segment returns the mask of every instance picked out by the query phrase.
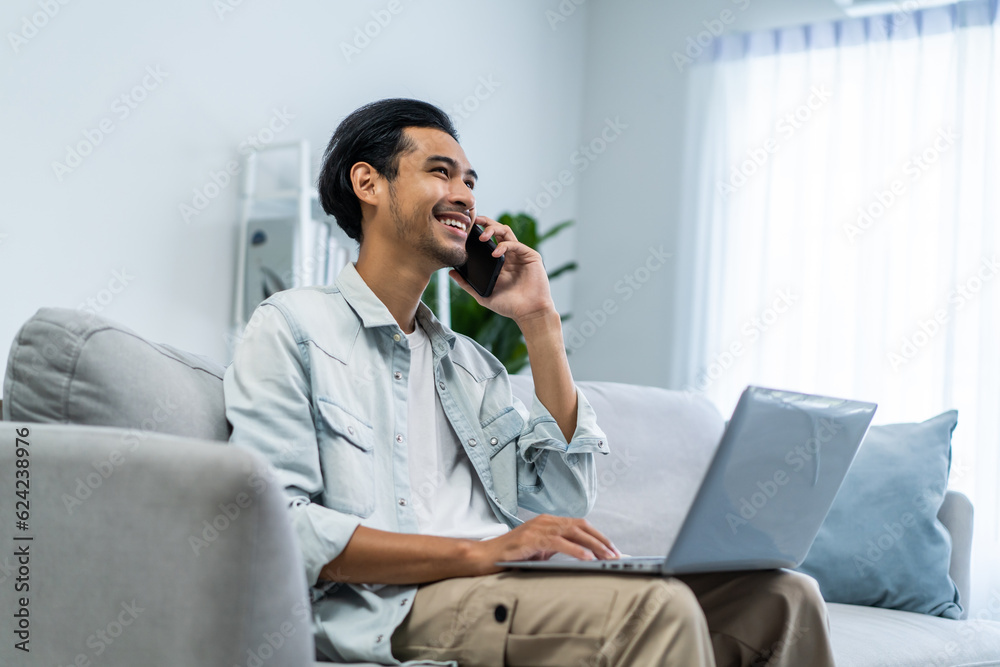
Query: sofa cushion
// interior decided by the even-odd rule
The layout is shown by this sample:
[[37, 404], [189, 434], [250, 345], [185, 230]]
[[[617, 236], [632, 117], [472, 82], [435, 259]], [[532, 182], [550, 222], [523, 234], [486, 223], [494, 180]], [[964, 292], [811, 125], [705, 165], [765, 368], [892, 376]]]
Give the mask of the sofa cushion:
[[966, 621], [958, 621], [909, 612], [843, 604], [832, 603], [828, 605], [831, 638], [837, 667], [943, 667], [950, 666], [983, 667], [1000, 665], [1000, 622], [978, 618]]
[[128, 438], [138, 441], [155, 432], [223, 441], [227, 440], [229, 429], [225, 418], [222, 382], [224, 367], [206, 358], [165, 345], [149, 342], [129, 329], [99, 316], [79, 310], [43, 307], [23, 325], [12, 344], [3, 385], [3, 419], [8, 420], [122, 427], [130, 430]]
[[919, 424], [899, 424], [871, 427], [818, 535], [800, 569], [817, 580], [826, 601], [899, 609], [956, 619], [962, 615], [958, 590], [949, 575], [951, 542], [948, 532], [937, 517], [946, 492], [951, 455], [951, 434], [957, 423], [957, 412], [952, 410]]

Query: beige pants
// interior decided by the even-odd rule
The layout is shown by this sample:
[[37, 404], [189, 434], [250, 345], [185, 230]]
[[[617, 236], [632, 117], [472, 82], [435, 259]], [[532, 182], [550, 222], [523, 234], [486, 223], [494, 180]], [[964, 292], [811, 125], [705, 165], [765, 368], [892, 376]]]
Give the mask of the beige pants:
[[814, 580], [797, 572], [775, 571], [688, 575], [672, 578], [597, 573], [587, 574], [508, 571], [490, 576], [451, 579], [420, 586], [410, 613], [392, 637], [393, 654], [401, 660], [427, 659], [457, 660], [462, 666], [601, 667], [704, 666], [719, 665], [825, 667], [834, 665], [829, 640], [827, 610]]

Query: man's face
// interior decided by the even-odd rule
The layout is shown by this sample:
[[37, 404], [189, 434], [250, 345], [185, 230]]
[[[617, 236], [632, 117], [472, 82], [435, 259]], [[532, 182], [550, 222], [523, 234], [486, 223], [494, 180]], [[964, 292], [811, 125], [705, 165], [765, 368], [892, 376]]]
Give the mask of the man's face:
[[408, 251], [427, 259], [436, 268], [461, 265], [467, 260], [465, 241], [475, 217], [475, 200], [473, 193], [476, 177], [460, 145], [447, 133], [432, 128], [405, 128], [405, 132], [414, 149], [400, 156], [397, 178], [389, 185], [389, 208], [396, 240], [407, 245]]

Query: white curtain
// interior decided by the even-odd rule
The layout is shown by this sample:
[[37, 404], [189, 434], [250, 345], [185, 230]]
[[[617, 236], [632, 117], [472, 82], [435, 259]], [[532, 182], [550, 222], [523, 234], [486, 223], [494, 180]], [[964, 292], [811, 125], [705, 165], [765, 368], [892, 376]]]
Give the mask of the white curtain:
[[953, 407], [960, 412], [954, 441], [951, 487], [970, 495], [976, 508], [972, 611], [1000, 603], [1000, 517], [996, 487], [1000, 481], [1000, 163], [1000, 45], [995, 0], [723, 38], [709, 56], [690, 70], [686, 198], [683, 204], [676, 349], [671, 386], [706, 392], [724, 414], [731, 411], [745, 385], [754, 384], [870, 400], [880, 404], [874, 423], [921, 421]]

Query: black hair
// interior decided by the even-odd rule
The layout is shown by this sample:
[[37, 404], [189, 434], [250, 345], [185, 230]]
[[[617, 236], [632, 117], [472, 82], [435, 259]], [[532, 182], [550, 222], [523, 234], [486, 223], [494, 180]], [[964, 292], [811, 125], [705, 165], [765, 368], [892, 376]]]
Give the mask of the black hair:
[[363, 106], [350, 114], [337, 127], [323, 155], [323, 164], [317, 184], [320, 202], [325, 212], [335, 217], [339, 226], [354, 240], [361, 241], [361, 204], [353, 190], [350, 174], [352, 167], [359, 162], [367, 162], [391, 183], [397, 177], [400, 156], [413, 148], [403, 131], [407, 127], [425, 127], [438, 129], [458, 140], [458, 135], [448, 115], [436, 106], [414, 99], [393, 98], [380, 100]]

